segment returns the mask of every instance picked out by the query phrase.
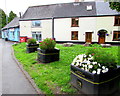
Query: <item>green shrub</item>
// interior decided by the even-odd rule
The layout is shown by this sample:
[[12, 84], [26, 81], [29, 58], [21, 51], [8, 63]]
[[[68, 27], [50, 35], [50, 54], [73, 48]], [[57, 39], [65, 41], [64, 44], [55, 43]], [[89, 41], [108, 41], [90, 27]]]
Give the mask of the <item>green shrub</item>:
[[117, 63], [116, 60], [115, 56], [111, 53], [108, 53], [110, 52], [103, 50], [105, 49], [99, 48], [91, 48], [87, 50], [86, 54], [87, 56], [92, 55], [93, 56], [93, 60], [96, 62], [100, 63], [101, 65], [106, 66], [109, 68], [116, 68]]
[[30, 39], [28, 39], [27, 43], [30, 44], [36, 44], [36, 39], [32, 38]]
[[50, 50], [54, 49], [56, 44], [55, 40], [54, 40], [50, 38], [48, 38], [44, 39], [41, 43], [40, 41], [40, 49], [47, 50], [47, 49]]

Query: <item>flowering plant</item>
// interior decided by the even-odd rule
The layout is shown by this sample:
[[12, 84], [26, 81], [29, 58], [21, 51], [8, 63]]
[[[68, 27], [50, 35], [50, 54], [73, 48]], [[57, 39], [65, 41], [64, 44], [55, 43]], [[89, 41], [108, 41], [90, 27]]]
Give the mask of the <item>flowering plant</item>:
[[54, 40], [50, 38], [48, 38], [44, 39], [41, 43], [40, 41], [40, 49], [47, 50], [47, 49], [50, 50], [54, 49], [56, 44], [55, 40]]
[[30, 39], [28, 39], [27, 42], [29, 44], [36, 44], [36, 42], [37, 44], [36, 39], [32, 38]]
[[111, 69], [117, 68], [116, 64], [117, 64], [115, 59], [112, 54], [109, 54], [109, 53], [105, 51], [100, 48], [100, 49], [95, 48], [93, 49], [89, 49], [86, 53], [86, 54], [79, 55], [74, 59], [72, 64], [86, 71], [88, 71], [92, 73], [97, 74], [104, 73]]

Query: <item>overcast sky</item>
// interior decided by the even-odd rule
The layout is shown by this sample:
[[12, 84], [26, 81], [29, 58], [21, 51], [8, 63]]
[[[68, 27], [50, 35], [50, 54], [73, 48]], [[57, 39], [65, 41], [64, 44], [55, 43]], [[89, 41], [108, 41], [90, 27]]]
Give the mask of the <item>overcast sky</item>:
[[[73, 2], [76, 0], [0, 0], [0, 8], [4, 10], [5, 13], [9, 14], [10, 11], [12, 11], [18, 15], [19, 15], [19, 11], [20, 12], [24, 13], [27, 9], [29, 6], [42, 5], [53, 4], [58, 3], [62, 3]], [[93, 1], [91, 0], [86, 0], [89, 1]]]

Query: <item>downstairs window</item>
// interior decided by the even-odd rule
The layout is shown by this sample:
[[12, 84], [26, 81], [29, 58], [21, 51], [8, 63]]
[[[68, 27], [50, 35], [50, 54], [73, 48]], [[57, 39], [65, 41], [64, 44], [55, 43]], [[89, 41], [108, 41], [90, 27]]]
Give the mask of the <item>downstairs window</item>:
[[114, 31], [113, 34], [113, 41], [120, 41], [120, 31]]

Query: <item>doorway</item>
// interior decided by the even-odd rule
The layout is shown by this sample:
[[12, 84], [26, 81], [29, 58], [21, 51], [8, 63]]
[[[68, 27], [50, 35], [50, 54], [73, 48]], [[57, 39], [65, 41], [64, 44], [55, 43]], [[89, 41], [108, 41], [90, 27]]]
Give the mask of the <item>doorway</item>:
[[91, 43], [92, 41], [92, 32], [86, 32], [86, 40], [84, 41]]
[[100, 44], [104, 44], [105, 42], [105, 34], [108, 32], [105, 30], [101, 30], [99, 31], [98, 32], [99, 37], [98, 40], [99, 45]]

